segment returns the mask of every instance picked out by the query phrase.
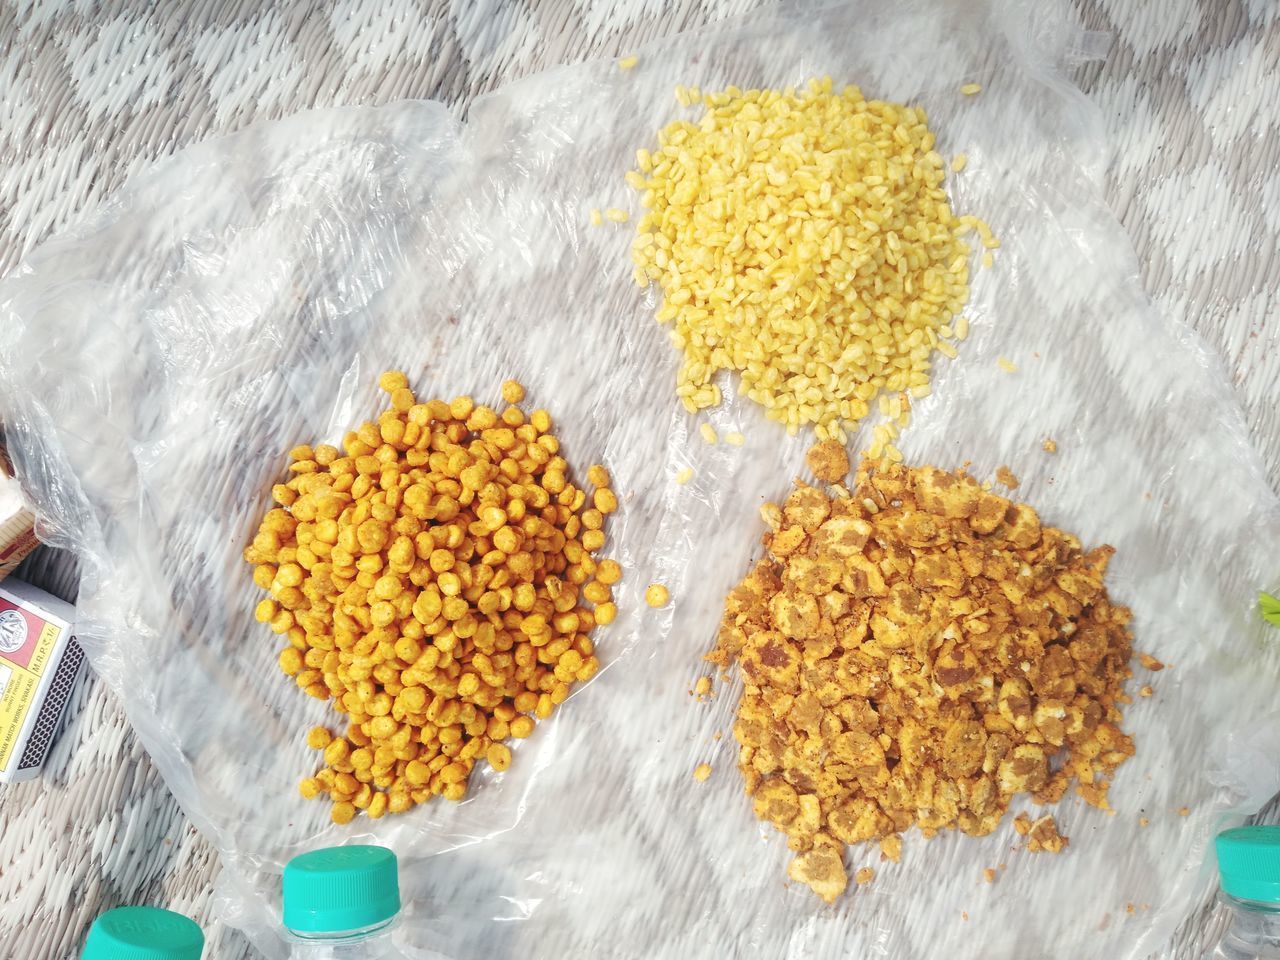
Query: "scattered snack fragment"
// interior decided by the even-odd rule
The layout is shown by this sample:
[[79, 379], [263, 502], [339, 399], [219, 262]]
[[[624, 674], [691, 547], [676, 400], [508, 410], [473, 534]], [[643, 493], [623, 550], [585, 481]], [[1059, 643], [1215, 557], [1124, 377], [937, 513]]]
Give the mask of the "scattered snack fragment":
[[958, 173], [963, 171], [967, 165], [968, 159], [966, 154], [960, 153], [954, 156], [951, 162], [951, 168], [952, 172]]
[[655, 608], [659, 608], [665, 606], [669, 600], [669, 592], [667, 587], [661, 584], [654, 583], [650, 585], [645, 592], [645, 600], [648, 606]]
[[833, 903], [847, 888], [847, 876], [845, 872], [839, 847], [820, 845], [811, 848], [795, 857], [788, 866], [788, 876], [792, 879], [805, 884], [827, 903]]
[[604, 222], [602, 212], [597, 208], [592, 208], [589, 213], [589, 219], [592, 226], [601, 226]]
[[[1058, 832], [1056, 822], [1052, 816], [1047, 815], [1039, 818], [1033, 822], [1029, 822], [1027, 829], [1018, 831], [1027, 837], [1027, 849], [1033, 853], [1044, 852], [1059, 853], [1068, 845], [1069, 840]], [[1026, 814], [1019, 814], [1020, 819], [1026, 819]]]
[[1144, 828], [1150, 825], [1150, 819], [1145, 816], [1141, 816], [1139, 819], [1139, 823], [1140, 827]]
[[1052, 454], [1057, 452], [1058, 448], [1056, 441], [1050, 438], [1046, 438], [1042, 443], [1042, 449], [1046, 452]]
[[742, 446], [745, 442], [745, 436], [739, 432], [729, 432], [724, 438], [725, 443], [732, 446]]
[[633, 69], [638, 63], [638, 55], [629, 55], [618, 60], [617, 63], [619, 70], [626, 71]]
[[989, 884], [994, 884], [997, 875], [997, 871], [993, 868], [984, 868], [983, 873], [984, 881]]
[[1189, 816], [1190, 812], [1190, 808], [1183, 805], [1178, 811], [1178, 815], [1181, 817], [1185, 817]]
[[1149, 685], [1144, 685], [1139, 690], [1139, 696], [1144, 698], [1151, 697], [1154, 692], [1153, 688]]
[[1000, 356], [997, 360], [997, 365], [1003, 372], [1012, 374], [1016, 372], [1018, 368], [1015, 364], [1006, 357]]
[[702, 439], [708, 444], [715, 445], [718, 440], [717, 433], [712, 425], [704, 422], [700, 425], [699, 430]]
[[844, 480], [850, 469], [850, 460], [843, 444], [833, 438], [820, 442], [811, 447], [806, 454], [806, 463], [817, 479], [827, 483], [838, 483]]
[[[879, 839], [884, 856], [896, 858], [900, 833], [915, 825], [927, 837], [949, 828], [979, 837], [995, 830], [1015, 795], [1028, 794], [1042, 805], [1060, 799], [1073, 779], [1086, 802], [1105, 809], [1110, 776], [1135, 750], [1121, 728], [1117, 699], [1131, 671], [1130, 611], [1109, 601], [1103, 579], [1112, 548], [1085, 550], [1074, 536], [1042, 525], [1034, 509], [988, 492], [966, 473], [863, 460], [850, 496], [834, 496], [799, 482], [784, 504], [765, 510], [767, 555], [728, 596], [716, 647], [705, 659], [724, 668], [737, 661], [745, 684], [733, 731], [740, 745], [739, 766], [756, 814], [786, 834], [798, 857], [790, 876], [810, 878], [824, 899], [843, 888], [836, 871], [844, 845]], [[1035, 823], [1037, 849], [1052, 850], [1065, 844], [1051, 821]]]
[[1020, 482], [1007, 465], [1002, 465], [997, 470], [995, 475], [998, 483], [1010, 490], [1017, 488]]
[[[481, 758], [500, 771], [512, 762], [507, 738], [525, 738], [567, 698], [573, 683], [591, 678], [598, 668], [590, 631], [615, 615], [610, 586], [622, 576], [618, 563], [591, 556], [603, 543], [603, 524], [616, 500], [607, 486], [596, 485], [593, 503], [574, 482], [546, 412], [507, 407], [501, 414], [466, 397], [422, 402], [413, 395], [403, 374], [389, 371], [378, 382], [390, 396], [391, 408], [345, 435], [343, 447], [302, 445], [290, 451], [289, 480], [271, 489], [279, 507], [269, 511], [244, 555], [257, 585], [270, 593], [254, 612], [288, 643], [279, 655], [280, 668], [311, 696], [328, 700], [346, 719], [343, 736], [318, 727], [307, 733], [308, 745], [323, 752], [323, 768], [300, 784], [302, 796], [330, 795], [335, 822], [349, 823], [360, 809], [375, 817], [402, 812], [437, 795], [461, 801], [474, 766]], [[523, 386], [508, 380], [501, 392], [513, 404], [524, 397]], [[590, 475], [607, 482], [608, 473], [594, 466]]]
[[692, 467], [686, 466], [677, 472], [673, 480], [679, 485], [685, 485], [693, 479], [694, 471]]
[[1139, 656], [1139, 662], [1143, 668], [1153, 672], [1158, 672], [1165, 669], [1165, 664], [1154, 657], [1147, 653], [1141, 653]]
[[960, 86], [960, 92], [966, 96], [972, 96], [978, 93], [982, 90], [981, 84], [975, 83], [970, 83]]
[[710, 777], [712, 770], [710, 764], [704, 762], [700, 764], [694, 769], [693, 774], [694, 779], [700, 782], [704, 782]]
[[694, 691], [695, 695], [699, 697], [705, 697], [711, 692], [712, 686], [712, 681], [710, 677], [705, 675], [698, 678], [695, 684]]
[[647, 211], [639, 220], [632, 250], [638, 284], [658, 283], [663, 294], [657, 320], [672, 324], [671, 343], [684, 354], [675, 391], [690, 413], [720, 403], [713, 379], [723, 369], [741, 374], [740, 390], [791, 431], [813, 423], [820, 438], [847, 439], [845, 431], [866, 416], [878, 393], [926, 388], [940, 331], [969, 299], [969, 246], [961, 237], [974, 230], [986, 241], [991, 231], [977, 218], [953, 215], [943, 184], [946, 168], [922, 108], [866, 99], [856, 86], [835, 90], [829, 76], [798, 90], [741, 90], [733, 86], [715, 94], [677, 88], [679, 102], [704, 107], [702, 118], [675, 121], [659, 132], [657, 149], [637, 153], [637, 168], [625, 177]]
[[862, 867], [857, 870], [854, 877], [855, 883], [859, 885], [864, 885], [872, 881], [875, 875], [875, 870], [870, 867]]

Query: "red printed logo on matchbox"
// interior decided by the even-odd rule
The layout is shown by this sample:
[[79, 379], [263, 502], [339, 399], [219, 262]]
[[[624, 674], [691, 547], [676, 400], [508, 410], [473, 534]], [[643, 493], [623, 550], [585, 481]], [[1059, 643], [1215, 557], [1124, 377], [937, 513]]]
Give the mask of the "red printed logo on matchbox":
[[18, 667], [27, 668], [36, 649], [42, 629], [45, 625], [45, 621], [16, 606], [4, 598], [0, 598], [0, 659], [8, 660]]

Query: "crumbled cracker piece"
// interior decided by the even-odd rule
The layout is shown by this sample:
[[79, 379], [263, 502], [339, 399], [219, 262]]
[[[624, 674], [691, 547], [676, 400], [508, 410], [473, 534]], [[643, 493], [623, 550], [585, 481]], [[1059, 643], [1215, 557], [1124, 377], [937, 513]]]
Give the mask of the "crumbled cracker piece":
[[847, 885], [847, 879], [840, 851], [835, 847], [828, 845], [820, 845], [798, 855], [788, 866], [788, 875], [792, 879], [806, 884], [827, 903], [832, 903], [843, 893]]
[[674, 477], [674, 481], [679, 485], [685, 485], [693, 479], [694, 471], [692, 467], [686, 466], [677, 472]]
[[901, 859], [901, 836], [897, 834], [891, 834], [882, 838], [879, 843], [879, 846], [882, 859], [898, 863]]
[[856, 871], [854, 878], [856, 885], [864, 885], [870, 882], [874, 879], [875, 873], [874, 869], [870, 867], [862, 867]]
[[996, 480], [1003, 486], [1011, 490], [1019, 487], [1019, 481], [1007, 465], [1001, 465], [996, 472]]
[[1191, 811], [1189, 807], [1183, 805], [1178, 811], [1178, 815], [1181, 817], [1188, 817]]
[[1139, 696], [1145, 698], [1153, 696], [1153, 688], [1149, 685], [1145, 685], [1139, 689]]
[[993, 868], [985, 868], [983, 871], [983, 876], [986, 883], [993, 884], [995, 881], [997, 874], [996, 870]]
[[1051, 438], [1045, 438], [1042, 443], [1042, 448], [1045, 452], [1053, 454], [1057, 452], [1058, 448], [1057, 442]]
[[[1018, 369], [1015, 363], [1005, 357], [1001, 356], [997, 360], [997, 365], [1003, 372], [1012, 374]], [[992, 265], [986, 260], [990, 257], [989, 253], [984, 255], [984, 267], [989, 267]]]
[[1139, 661], [1142, 667], [1153, 672], [1158, 672], [1165, 669], [1165, 664], [1149, 654], [1142, 652], [1139, 656]]
[[817, 479], [827, 483], [839, 483], [849, 474], [850, 462], [844, 446], [838, 440], [830, 439], [821, 442], [810, 448], [806, 455], [806, 462]]
[[693, 774], [694, 779], [700, 782], [705, 782], [710, 776], [712, 772], [711, 765], [705, 762], [700, 764], [694, 769]]
[[1030, 852], [1036, 853], [1040, 852], [1059, 853], [1068, 845], [1069, 839], [1058, 832], [1056, 823], [1053, 817], [1046, 815], [1031, 823], [1027, 832], [1027, 847]]
[[1141, 816], [1139, 819], [1139, 823], [1140, 827], [1145, 828], [1150, 825], [1150, 820], [1145, 816]]
[[743, 446], [745, 442], [745, 437], [742, 433], [734, 431], [725, 435], [724, 439], [726, 444], [733, 446]]
[[[705, 658], [723, 668], [738, 662], [744, 687], [733, 730], [740, 746], [739, 767], [758, 818], [772, 823], [798, 852], [878, 840], [886, 860], [900, 857], [900, 834], [915, 825], [926, 837], [951, 828], [979, 837], [994, 831], [1019, 793], [1039, 803], [1057, 803], [1072, 783], [1085, 802], [1106, 809], [1110, 776], [1133, 752], [1133, 742], [1121, 729], [1120, 700], [1132, 653], [1129, 610], [1111, 602], [1103, 581], [1112, 548], [1085, 550], [1074, 535], [1042, 525], [1034, 509], [985, 490], [968, 473], [864, 460], [844, 497], [799, 482], [785, 502], [765, 508], [767, 554], [728, 595], [716, 646]], [[1042, 851], [1066, 846], [1051, 818], [1034, 821], [1024, 815], [1014, 825]]]
[[705, 675], [698, 678], [695, 684], [694, 691], [695, 695], [700, 697], [705, 696], [710, 693], [712, 685], [712, 681], [710, 677]]

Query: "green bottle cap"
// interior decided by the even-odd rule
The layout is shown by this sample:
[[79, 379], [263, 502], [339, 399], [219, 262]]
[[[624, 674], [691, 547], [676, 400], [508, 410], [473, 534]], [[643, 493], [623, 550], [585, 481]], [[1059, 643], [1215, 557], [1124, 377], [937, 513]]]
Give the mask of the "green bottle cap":
[[183, 915], [163, 909], [144, 906], [127, 906], [108, 911], [97, 918], [89, 930], [81, 960], [200, 960], [204, 944], [203, 932], [194, 921]]
[[1216, 840], [1221, 889], [1230, 896], [1240, 899], [1280, 904], [1280, 825], [1233, 828], [1219, 833]]
[[300, 934], [333, 933], [357, 930], [377, 925], [394, 917], [400, 909], [397, 860], [391, 849], [369, 845], [350, 845], [320, 849], [294, 857], [285, 867], [283, 877], [283, 920], [286, 927]]

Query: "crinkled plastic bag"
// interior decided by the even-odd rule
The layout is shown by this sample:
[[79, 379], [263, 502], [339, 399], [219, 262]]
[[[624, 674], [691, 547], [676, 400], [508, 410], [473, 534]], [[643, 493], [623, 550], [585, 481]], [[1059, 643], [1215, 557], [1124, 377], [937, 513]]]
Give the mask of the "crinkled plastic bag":
[[[1096, 114], [1058, 71], [1085, 39], [1037, 5], [867, 1], [829, 9], [781, 8], [645, 48], [634, 71], [603, 61], [550, 71], [475, 102], [465, 127], [435, 102], [312, 112], [194, 147], [137, 178], [80, 229], [39, 249], [1, 288], [3, 395], [13, 454], [55, 542], [81, 553], [80, 638], [96, 669], [113, 688], [188, 816], [220, 849], [228, 914], [269, 957], [280, 957], [278, 875], [289, 856], [321, 844], [374, 839], [398, 850], [409, 907], [400, 937], [406, 956], [655, 956], [1140, 957], [1158, 949], [1214, 882], [1205, 856], [1213, 833], [1275, 792], [1277, 644], [1252, 609], [1256, 589], [1274, 577], [1280, 517], [1221, 371], [1188, 330], [1159, 318], [1141, 291], [1132, 249], [1098, 193], [1101, 155]], [[783, 87], [827, 74], [875, 96], [925, 106], [944, 153], [966, 152], [969, 168], [949, 181], [956, 209], [984, 217], [1003, 242], [996, 264], [973, 279], [972, 334], [954, 363], [943, 362], [900, 445], [909, 462], [991, 471], [1007, 462], [1045, 521], [1118, 549], [1108, 579], [1113, 597], [1133, 607], [1136, 646], [1172, 664], [1124, 713], [1139, 750], [1114, 779], [1111, 816], [1068, 796], [1053, 811], [1072, 844], [1063, 856], [1032, 856], [1020, 848], [1009, 817], [991, 837], [906, 835], [902, 863], [880, 865], [871, 845], [850, 849], [847, 866], [878, 865], [876, 881], [827, 907], [785, 878], [786, 840], [753, 819], [729, 731], [738, 687], [700, 705], [688, 695], [715, 635], [723, 596], [759, 553], [759, 503], [785, 496], [810, 437], [791, 438], [740, 397], [709, 414], [719, 432], [742, 431], [746, 446], [707, 446], [673, 396], [677, 356], [630, 275], [630, 226], [588, 226], [589, 208], [637, 205], [622, 175], [680, 109], [672, 85]], [[259, 595], [240, 557], [294, 443], [332, 441], [378, 408], [377, 374], [402, 367], [421, 396], [495, 395], [501, 379], [515, 375], [554, 416], [571, 464], [607, 463], [623, 500], [605, 552], [623, 562], [618, 621], [597, 633], [605, 669], [517, 749], [507, 774], [478, 773], [465, 803], [434, 802], [405, 815], [332, 826], [327, 804], [300, 800], [295, 784], [316, 767], [304, 730], [339, 718], [278, 674], [278, 642], [251, 615]], [[674, 602], [650, 611], [640, 595], [651, 581], [668, 583]], [[702, 785], [690, 773], [705, 760], [715, 773]], [[687, 487], [671, 481], [685, 465], [697, 471]], [[982, 869], [1008, 864], [991, 886]]]

